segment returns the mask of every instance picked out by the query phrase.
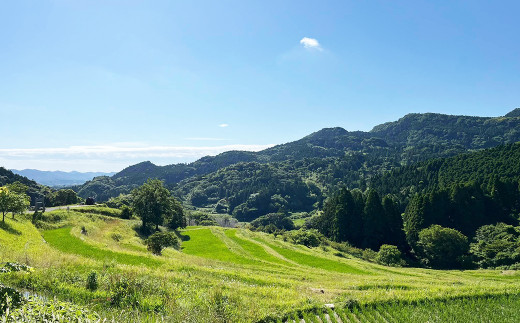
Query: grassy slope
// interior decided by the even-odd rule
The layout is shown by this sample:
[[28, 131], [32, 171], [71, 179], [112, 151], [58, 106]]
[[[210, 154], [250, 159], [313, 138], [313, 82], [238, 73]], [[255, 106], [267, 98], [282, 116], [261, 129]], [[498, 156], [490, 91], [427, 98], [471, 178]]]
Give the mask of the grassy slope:
[[[369, 263], [355, 258], [347, 259], [336, 257], [330, 250], [312, 249], [292, 245], [268, 235], [240, 229], [204, 228], [191, 227], [181, 233], [190, 239], [182, 243], [182, 253], [172, 249], [165, 250], [162, 257], [151, 256], [146, 250], [132, 228], [136, 222], [70, 212], [56, 211], [61, 219], [56, 225], [68, 227], [39, 232], [28, 220], [7, 221], [7, 226], [0, 228], [0, 256], [3, 261], [13, 260], [28, 263], [36, 268], [30, 287], [39, 292], [48, 292], [48, 288], [58, 280], [60, 289], [69, 291], [59, 296], [92, 306], [105, 315], [115, 315], [115, 309], [100, 301], [100, 296], [110, 298], [114, 290], [114, 282], [124, 278], [138, 290], [139, 304], [137, 308], [141, 313], [157, 306], [162, 309], [158, 315], [167, 315], [170, 320], [193, 321], [219, 321], [249, 321], [268, 316], [276, 317], [297, 309], [307, 308], [326, 303], [340, 304], [354, 300], [362, 304], [395, 300], [412, 301], [428, 298], [449, 298], [464, 295], [480, 295], [516, 293], [520, 286], [520, 277], [517, 273], [485, 270], [473, 271], [438, 271], [410, 268], [388, 268]], [[98, 271], [100, 278], [100, 288], [95, 294], [85, 290], [86, 275], [91, 271]], [[15, 286], [27, 288], [28, 278], [21, 274], [0, 276], [2, 280]], [[79, 234], [81, 226], [86, 226], [88, 236]], [[157, 318], [152, 314], [150, 321]]]
[[57, 229], [44, 231], [42, 234], [44, 239], [52, 246], [62, 252], [66, 253], [79, 255], [85, 257], [102, 261], [109, 259], [121, 264], [132, 265], [143, 265], [151, 267], [156, 267], [160, 265], [161, 261], [144, 256], [138, 256], [125, 253], [111, 251], [95, 247], [86, 243], [82, 240], [70, 234], [71, 227], [65, 227]]

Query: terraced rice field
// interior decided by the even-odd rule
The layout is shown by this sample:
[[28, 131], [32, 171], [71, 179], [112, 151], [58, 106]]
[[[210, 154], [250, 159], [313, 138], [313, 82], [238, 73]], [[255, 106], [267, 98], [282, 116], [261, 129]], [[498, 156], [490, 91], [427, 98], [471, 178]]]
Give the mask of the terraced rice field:
[[[367, 262], [350, 256], [338, 257], [331, 248], [309, 248], [291, 244], [271, 235], [240, 229], [228, 229], [216, 227], [189, 227], [179, 233], [183, 239], [181, 250], [165, 249], [162, 256], [151, 255], [133, 229], [138, 222], [70, 212], [50, 230], [38, 230], [27, 220], [9, 221], [10, 230], [0, 230], [0, 256], [3, 261], [13, 260], [27, 262], [36, 268], [30, 276], [18, 274], [0, 276], [4, 283], [21, 288], [30, 288], [37, 293], [47, 293], [91, 307], [105, 316], [121, 322], [143, 314], [150, 321], [158, 320], [192, 322], [242, 322], [266, 321], [349, 322], [444, 322], [449, 315], [459, 315], [462, 322], [477, 322], [492, 314], [505, 323], [519, 317], [520, 305], [517, 296], [520, 286], [520, 275], [515, 271], [483, 270], [473, 271], [438, 271], [415, 268], [390, 268]], [[118, 309], [99, 300], [110, 300], [123, 279], [124, 285], [134, 291], [128, 303], [133, 312]], [[96, 292], [85, 290], [86, 278], [91, 271], [98, 272], [100, 285]], [[335, 304], [335, 311], [326, 310], [323, 304]], [[88, 230], [87, 236], [79, 233], [84, 225]]]

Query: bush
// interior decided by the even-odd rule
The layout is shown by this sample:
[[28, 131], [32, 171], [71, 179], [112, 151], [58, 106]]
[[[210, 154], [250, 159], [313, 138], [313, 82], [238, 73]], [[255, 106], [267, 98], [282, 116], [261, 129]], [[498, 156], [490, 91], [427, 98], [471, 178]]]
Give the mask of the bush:
[[260, 217], [254, 220], [250, 223], [252, 227], [259, 231], [263, 231], [268, 233], [272, 233], [278, 230], [294, 230], [294, 225], [293, 221], [284, 214], [278, 213], [271, 213]]
[[324, 239], [323, 235], [317, 231], [313, 229], [307, 230], [301, 229], [296, 231], [292, 231], [288, 233], [290, 239], [293, 243], [298, 244], [304, 245], [310, 248], [319, 246]]
[[11, 308], [20, 306], [22, 304], [23, 300], [22, 294], [16, 290], [10, 287], [5, 286], [1, 284], [0, 285], [0, 314], [4, 314], [5, 313], [7, 309], [11, 309]]
[[132, 217], [132, 213], [131, 208], [125, 205], [121, 207], [121, 212], [120, 217], [123, 219], [130, 219]]
[[455, 229], [447, 228], [437, 225], [433, 225], [428, 228], [420, 231], [417, 245], [419, 253], [422, 258], [423, 263], [430, 266], [440, 268], [450, 268], [461, 267], [463, 260], [463, 256], [469, 251], [469, 246], [467, 237]]
[[47, 300], [37, 297], [29, 297], [29, 299], [18, 308], [15, 308], [11, 303], [9, 309], [9, 314], [2, 316], [3, 322], [99, 322], [100, 318], [95, 312], [91, 312], [87, 309], [70, 303], [54, 300]]
[[96, 291], [98, 287], [97, 274], [96, 272], [90, 272], [87, 278], [86, 284], [86, 288], [91, 291]]
[[404, 265], [404, 261], [403, 261], [401, 253], [397, 247], [393, 245], [384, 244], [380, 248], [375, 259], [377, 263], [382, 264], [388, 266], [400, 266]]
[[156, 232], [149, 237], [146, 241], [148, 250], [157, 255], [161, 255], [162, 249], [166, 247], [177, 247], [179, 243], [177, 236], [171, 232]]
[[13, 262], [9, 262], [5, 263], [4, 267], [0, 268], [0, 272], [2, 273], [9, 272], [13, 272], [24, 271], [29, 272], [33, 270], [33, 268], [27, 265]]
[[192, 212], [187, 216], [190, 225], [212, 226], [215, 226], [219, 224], [214, 220], [212, 216], [207, 213], [203, 212]]

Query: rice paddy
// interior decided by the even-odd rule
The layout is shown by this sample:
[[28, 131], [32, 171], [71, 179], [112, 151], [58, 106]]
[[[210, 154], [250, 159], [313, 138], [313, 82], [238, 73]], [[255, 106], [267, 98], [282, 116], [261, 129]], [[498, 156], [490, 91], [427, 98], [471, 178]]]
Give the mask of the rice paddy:
[[[35, 293], [76, 303], [97, 312], [103, 317], [117, 321], [139, 320], [143, 321], [226, 322], [284, 321], [296, 319], [312, 322], [318, 319], [340, 322], [444, 322], [451, 316], [462, 322], [472, 322], [484, 320], [510, 322], [519, 317], [520, 307], [517, 295], [520, 287], [520, 275], [515, 271], [486, 270], [468, 271], [445, 271], [416, 268], [391, 268], [364, 261], [351, 256], [337, 257], [331, 248], [310, 248], [294, 245], [272, 235], [240, 229], [231, 229], [216, 227], [189, 227], [178, 232], [183, 241], [179, 250], [166, 248], [161, 256], [154, 256], [144, 248], [142, 239], [134, 229], [140, 223], [136, 220], [121, 220], [87, 213], [56, 211], [54, 225], [46, 230], [36, 228], [28, 219], [6, 220], [6, 226], [0, 229], [0, 256], [2, 261], [17, 261], [34, 267], [34, 273], [0, 274], [1, 282], [12, 287], [31, 290]], [[96, 271], [100, 286], [94, 291], [85, 289], [87, 276]], [[334, 312], [325, 308], [323, 304], [335, 304]], [[122, 301], [114, 302], [115, 297], [122, 297]], [[81, 233], [83, 226], [89, 234]]]

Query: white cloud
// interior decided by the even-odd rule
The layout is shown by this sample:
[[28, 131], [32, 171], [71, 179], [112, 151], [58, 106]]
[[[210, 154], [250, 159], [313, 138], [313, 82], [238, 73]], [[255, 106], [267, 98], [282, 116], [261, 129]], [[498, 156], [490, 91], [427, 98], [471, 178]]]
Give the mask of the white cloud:
[[300, 40], [300, 44], [302, 44], [305, 48], [310, 49], [314, 49], [322, 51], [323, 50], [317, 39], [305, 37]]
[[154, 146], [132, 147], [120, 145], [79, 146], [74, 146], [63, 148], [24, 148], [20, 149], [14, 148], [0, 149], [0, 157], [6, 158], [9, 157], [24, 157], [31, 158], [37, 156], [52, 156], [73, 157], [71, 156], [96, 157], [105, 156], [123, 158], [126, 156], [131, 157], [193, 157], [218, 154], [225, 151], [234, 150], [257, 151], [273, 146], [271, 145], [255, 145], [236, 144], [232, 145], [212, 146]]
[[60, 170], [69, 171], [73, 170], [86, 171], [116, 171], [135, 163], [146, 160], [162, 165], [183, 162], [190, 162], [202, 157], [210, 155], [216, 155], [223, 152], [233, 150], [258, 151], [274, 146], [272, 145], [250, 145], [242, 144], [211, 146], [154, 146], [122, 144], [118, 144], [83, 146], [77, 146], [54, 148], [6, 148], [0, 149], [0, 166], [13, 169], [31, 168], [45, 170]]
[[229, 124], [223, 123], [224, 124], [220, 124], [217, 126], [224, 128], [229, 126]]
[[230, 139], [221, 138], [207, 137], [189, 137], [184, 139], [187, 139], [185, 140], [198, 141], [229, 141]]

